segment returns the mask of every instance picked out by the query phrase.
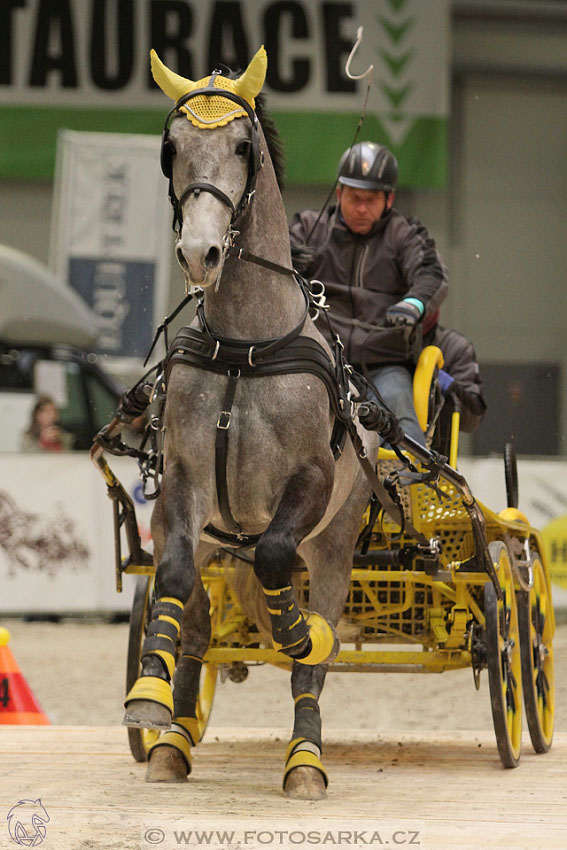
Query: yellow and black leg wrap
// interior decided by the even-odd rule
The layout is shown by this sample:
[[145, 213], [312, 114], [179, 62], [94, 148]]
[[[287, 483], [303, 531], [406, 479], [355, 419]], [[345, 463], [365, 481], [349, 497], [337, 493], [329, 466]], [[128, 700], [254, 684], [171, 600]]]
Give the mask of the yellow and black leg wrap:
[[332, 661], [338, 653], [340, 645], [336, 631], [331, 623], [317, 612], [302, 612], [297, 604], [292, 587], [288, 586], [277, 590], [264, 590], [267, 605], [271, 620], [273, 643], [275, 649], [282, 652], [302, 664], [311, 665]]
[[[188, 653], [182, 653], [177, 662], [174, 680], [174, 701], [175, 717], [186, 718], [194, 718], [196, 714], [196, 709], [200, 686], [200, 676], [202, 665], [202, 658]], [[197, 737], [193, 737], [193, 746], [199, 742], [201, 736], [196, 732]], [[196, 731], [193, 724], [190, 730], [191, 736]]]
[[157, 741], [153, 744], [150, 750], [150, 754], [159, 747], [168, 746], [177, 750], [183, 755], [187, 770], [187, 776], [191, 773], [192, 764], [191, 759], [191, 747], [196, 745], [199, 739], [198, 722], [196, 718], [184, 717], [174, 717], [172, 724], [171, 729], [166, 732], [161, 734]]
[[296, 658], [308, 650], [309, 636], [307, 626], [303, 615], [297, 603], [292, 586], [288, 586], [274, 590], [263, 589], [271, 622], [273, 645], [275, 649], [282, 652], [291, 657]]
[[184, 605], [181, 601], [171, 597], [165, 597], [156, 601], [152, 607], [152, 616], [142, 648], [142, 672], [124, 701], [126, 706], [134, 700], [146, 700], [163, 705], [173, 713], [173, 699], [171, 685], [174, 669], [180, 626], [180, 621]]
[[321, 740], [321, 728], [320, 711], [317, 699], [312, 693], [303, 693], [295, 698], [295, 719], [292, 739], [288, 745], [286, 752], [286, 761], [283, 780], [284, 789], [288, 774], [295, 768], [301, 766], [308, 766], [313, 767], [321, 773], [326, 788], [328, 784], [328, 777], [320, 759], [322, 749]]

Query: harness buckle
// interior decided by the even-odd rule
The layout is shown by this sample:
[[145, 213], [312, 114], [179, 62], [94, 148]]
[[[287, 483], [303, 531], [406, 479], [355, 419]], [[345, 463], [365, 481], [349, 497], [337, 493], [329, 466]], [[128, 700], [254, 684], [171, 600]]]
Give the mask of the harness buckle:
[[[309, 281], [309, 285], [308, 289], [311, 301], [318, 310], [328, 310], [330, 306], [326, 303], [325, 286], [320, 280], [314, 279]], [[317, 284], [318, 289], [314, 288]]]
[[248, 362], [251, 367], [255, 367], [256, 365], [253, 361], [253, 354], [256, 349], [256, 346], [250, 346], [248, 353]]
[[231, 411], [226, 411], [222, 410], [219, 414], [217, 421], [217, 429], [222, 430], [228, 430], [230, 426], [231, 416]]

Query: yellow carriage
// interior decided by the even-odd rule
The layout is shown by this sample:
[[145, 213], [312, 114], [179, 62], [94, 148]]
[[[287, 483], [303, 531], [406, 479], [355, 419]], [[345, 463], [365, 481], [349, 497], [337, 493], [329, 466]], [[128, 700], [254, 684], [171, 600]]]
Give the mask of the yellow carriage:
[[[554, 662], [552, 641], [555, 627], [549, 573], [540, 534], [517, 508], [517, 472], [513, 448], [505, 448], [504, 462], [508, 507], [497, 514], [475, 500], [464, 477], [457, 472], [458, 412], [454, 417], [448, 449], [449, 465], [441, 455], [424, 450], [416, 468], [436, 473], [406, 478], [405, 467], [395, 453], [380, 450], [379, 474], [396, 487], [410, 531], [395, 526], [373, 498], [364, 515], [354, 558], [349, 591], [339, 629], [344, 643], [328, 671], [418, 672], [437, 673], [470, 666], [477, 689], [482, 669], [487, 669], [494, 727], [499, 754], [504, 767], [517, 767], [521, 754], [523, 709], [535, 752], [546, 752], [551, 746], [554, 723]], [[201, 573], [210, 600], [211, 642], [203, 663], [197, 713], [200, 736], [204, 734], [214, 697], [218, 672], [221, 668], [234, 681], [244, 681], [250, 664], [268, 663], [290, 670], [292, 661], [274, 649], [245, 612], [234, 589], [235, 555], [220, 548]], [[142, 645], [149, 618], [154, 569], [151, 556], [141, 549], [133, 504], [98, 449], [92, 456], [103, 474], [114, 502], [117, 586], [120, 591], [123, 573], [138, 574], [130, 624], [126, 692], [139, 676]], [[431, 346], [422, 352], [414, 377], [414, 401], [420, 423], [431, 442], [437, 415], [436, 371], [443, 364], [440, 350]], [[128, 728], [131, 750], [135, 759], [144, 762], [158, 731]], [[307, 571], [297, 567], [295, 585], [301, 607], [308, 608], [309, 582]], [[121, 529], [125, 531], [128, 554], [122, 557]]]

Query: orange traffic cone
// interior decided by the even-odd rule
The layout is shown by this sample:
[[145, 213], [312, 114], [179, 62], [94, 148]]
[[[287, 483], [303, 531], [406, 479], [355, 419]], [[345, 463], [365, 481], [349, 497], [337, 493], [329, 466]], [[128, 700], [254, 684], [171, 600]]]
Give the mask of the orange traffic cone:
[[10, 634], [7, 629], [0, 627], [0, 724], [13, 725], [49, 725], [49, 720], [43, 712], [20, 670], [8, 646]]

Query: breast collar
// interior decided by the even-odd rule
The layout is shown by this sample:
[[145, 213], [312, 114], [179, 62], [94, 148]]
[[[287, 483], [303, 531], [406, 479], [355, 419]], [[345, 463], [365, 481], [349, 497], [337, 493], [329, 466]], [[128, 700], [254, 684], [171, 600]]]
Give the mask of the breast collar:
[[[226, 339], [215, 334], [206, 321], [202, 299], [198, 304], [196, 312], [201, 328], [186, 326], [179, 330], [170, 347], [164, 363], [163, 373], [166, 386], [173, 366], [180, 363], [216, 373], [238, 377], [263, 377], [269, 375], [310, 373], [316, 375], [326, 386], [332, 411], [338, 421], [346, 421], [351, 415], [349, 397], [349, 368], [346, 364], [340, 350], [334, 366], [324, 347], [314, 339], [301, 335], [310, 305], [310, 297], [303, 284], [301, 288], [305, 299], [305, 310], [300, 322], [286, 335], [274, 339], [252, 340]], [[337, 442], [333, 450], [341, 453]]]

